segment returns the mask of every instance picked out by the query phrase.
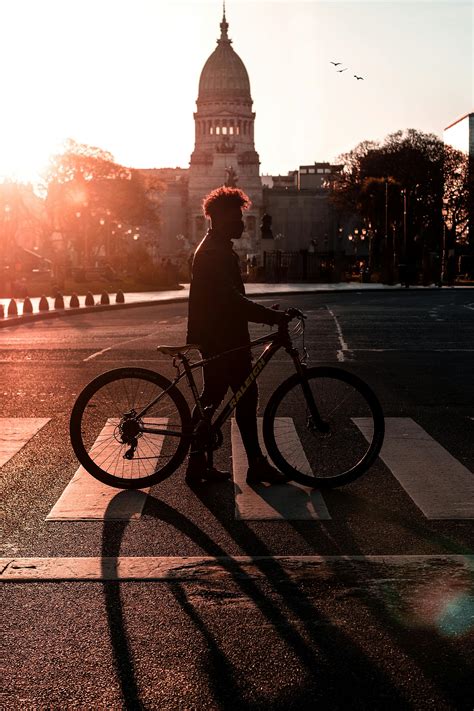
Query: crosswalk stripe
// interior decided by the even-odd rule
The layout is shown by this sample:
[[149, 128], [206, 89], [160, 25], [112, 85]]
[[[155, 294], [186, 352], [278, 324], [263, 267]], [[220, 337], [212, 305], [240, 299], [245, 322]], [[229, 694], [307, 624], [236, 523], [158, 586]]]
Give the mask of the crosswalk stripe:
[[214, 583], [219, 578], [224, 579], [237, 574], [239, 579], [281, 576], [292, 579], [327, 579], [337, 576], [341, 571], [356, 578], [362, 574], [365, 585], [372, 585], [378, 578], [386, 584], [388, 566], [392, 569], [389, 574], [394, 575], [401, 569], [402, 575], [422, 569], [425, 573], [432, 565], [438, 576], [441, 567], [447, 576], [456, 572], [457, 580], [461, 579], [459, 573], [465, 575], [467, 585], [474, 569], [474, 555], [446, 554], [416, 555], [367, 555], [252, 556], [130, 557], [74, 557], [42, 558], [0, 558], [0, 582], [57, 581], [103, 581], [128, 580], [153, 581], [174, 580], [195, 582], [208, 580]]
[[35, 435], [49, 422], [51, 418], [8, 418], [2, 417], [0, 420], [0, 468], [21, 450], [30, 439]]
[[[45, 519], [50, 521], [99, 520], [126, 520], [140, 518], [149, 488], [122, 491], [119, 495], [118, 489], [103, 484], [90, 475], [81, 465]], [[109, 418], [91, 448], [91, 454], [96, 450], [96, 460], [98, 464], [107, 462], [114, 455], [121, 458], [122, 476], [131, 475], [135, 464], [135, 472], [142, 476], [152, 473], [156, 459], [160, 452], [165, 436], [152, 436], [153, 446], [145, 435], [139, 439], [139, 447], [137, 451], [143, 459], [123, 460], [120, 453], [122, 445], [113, 438], [113, 431], [118, 423], [117, 419]], [[145, 418], [144, 422], [149, 425], [153, 423], [161, 427], [166, 426], [167, 418]], [[101, 449], [99, 458], [97, 452], [103, 445], [103, 440], [107, 440], [106, 447]], [[138, 471], [136, 465], [138, 461], [142, 462]]]
[[[293, 482], [291, 484], [251, 487], [246, 482], [246, 475], [248, 466], [245, 452], [238, 427], [233, 417], [231, 428], [233, 475], [236, 490], [235, 497], [235, 519], [256, 520], [327, 520], [331, 518], [323, 498], [320, 492]], [[297, 434], [293, 425], [293, 438], [286, 438], [289, 447], [293, 450], [297, 446], [302, 468], [311, 473], [310, 467]], [[283, 426], [288, 435], [288, 424], [292, 423], [291, 418], [276, 418], [276, 426]], [[264, 418], [258, 418], [259, 437], [263, 449], [262, 423]]]
[[[385, 418], [386, 433], [380, 457], [427, 519], [474, 519], [474, 474], [456, 459], [420, 426], [410, 418]], [[355, 423], [367, 439], [370, 437], [372, 421], [368, 418], [354, 418]]]

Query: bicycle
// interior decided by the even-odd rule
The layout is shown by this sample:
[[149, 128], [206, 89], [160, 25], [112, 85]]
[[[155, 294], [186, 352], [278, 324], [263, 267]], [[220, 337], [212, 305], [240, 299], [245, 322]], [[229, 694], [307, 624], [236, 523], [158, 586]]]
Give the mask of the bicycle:
[[[302, 354], [294, 347], [288, 323], [283, 324], [278, 330], [251, 341], [250, 346], [266, 345], [245, 381], [234, 393], [215, 420], [200, 402], [193, 371], [216, 359], [249, 346], [245, 346], [207, 359], [192, 362], [186, 354], [199, 347], [193, 343], [180, 346], [157, 346], [157, 352], [170, 356], [177, 373], [173, 381], [156, 372], [138, 367], [118, 368], [99, 375], [84, 388], [73, 407], [70, 423], [71, 442], [78, 460], [90, 474], [105, 484], [124, 489], [146, 487], [161, 482], [175, 471], [185, 459], [191, 444], [206, 451], [211, 461], [214, 451], [223, 444], [222, 427], [251, 383], [258, 378], [276, 353], [283, 348], [293, 361], [296, 372], [278, 386], [269, 399], [263, 418], [263, 437], [268, 454], [278, 468], [292, 480], [317, 488], [329, 488], [348, 484], [362, 475], [374, 462], [381, 448], [384, 435], [384, 416], [377, 397], [366, 383], [350, 372], [331, 366], [307, 367], [308, 353], [304, 343], [305, 315], [293, 307], [287, 311], [289, 318], [298, 320], [292, 337], [303, 336]], [[199, 412], [199, 420], [193, 431], [189, 405], [177, 385], [185, 378]]]

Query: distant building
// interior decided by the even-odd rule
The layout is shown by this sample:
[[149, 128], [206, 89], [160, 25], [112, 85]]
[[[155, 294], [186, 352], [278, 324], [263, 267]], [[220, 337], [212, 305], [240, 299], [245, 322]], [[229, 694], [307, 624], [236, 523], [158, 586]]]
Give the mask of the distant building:
[[298, 187], [301, 189], [320, 189], [325, 187], [325, 181], [327, 181], [330, 176], [342, 169], [342, 165], [332, 165], [326, 162], [318, 163], [315, 162], [313, 165], [308, 165], [300, 166], [298, 173]]
[[244, 64], [232, 47], [228, 34], [228, 24], [224, 13], [220, 27], [221, 33], [217, 46], [206, 62], [200, 76], [196, 111], [194, 115], [195, 127], [195, 145], [190, 162], [188, 187], [189, 217], [188, 233], [195, 244], [203, 237], [207, 227], [202, 211], [202, 199], [211, 190], [224, 184], [242, 188], [252, 201], [252, 208], [245, 214], [246, 230], [241, 241], [235, 244], [236, 249], [245, 252], [258, 252], [259, 232], [257, 228], [262, 212], [262, 188], [259, 171], [260, 161], [254, 142], [254, 128], [255, 114], [252, 109], [253, 102], [251, 97], [249, 77]]
[[474, 155], [474, 111], [461, 117], [444, 129], [444, 142], [452, 147], [465, 153], [472, 158]]
[[[168, 168], [143, 170], [164, 182], [166, 191], [157, 195], [161, 215], [160, 246], [157, 251], [168, 257], [186, 250], [190, 252], [205, 234], [208, 224], [202, 213], [202, 199], [212, 190], [224, 184], [241, 188], [248, 194], [253, 205], [245, 215], [246, 229], [241, 240], [234, 242], [234, 249], [244, 258], [256, 258], [258, 263], [262, 264], [264, 251], [280, 250], [334, 253], [343, 247], [342, 236], [334, 211], [328, 201], [328, 192], [324, 183], [340, 166], [324, 162], [301, 166], [285, 175], [260, 175], [260, 162], [254, 141], [254, 127], [255, 117], [248, 73], [243, 62], [234, 50], [228, 35], [228, 25], [224, 11], [217, 46], [205, 63], [200, 76], [196, 110], [194, 114], [195, 132], [195, 143], [188, 168]], [[273, 238], [262, 238], [261, 223], [265, 213], [272, 218]]]
[[197, 110], [194, 114], [195, 130], [195, 144], [188, 169], [152, 169], [144, 171], [157, 177], [165, 183], [166, 191], [159, 198], [162, 223], [160, 234], [160, 245], [164, 255], [174, 254], [185, 244], [190, 249], [200, 241], [208, 228], [208, 224], [202, 212], [202, 200], [209, 192], [223, 184], [239, 187], [247, 193], [253, 204], [245, 216], [246, 229], [241, 240], [233, 246], [244, 255], [258, 253], [260, 239], [259, 222], [263, 213], [262, 202], [262, 185], [259, 172], [260, 161], [254, 142], [254, 124], [255, 118], [248, 74], [244, 64], [232, 47], [228, 34], [228, 24], [224, 13], [220, 27], [221, 32], [216, 48], [205, 63], [200, 76], [197, 103]]
[[342, 166], [325, 163], [315, 163], [311, 165], [303, 165], [297, 170], [289, 172], [287, 176], [266, 176], [262, 177], [263, 187], [263, 200], [265, 212], [272, 217], [273, 240], [263, 241], [261, 247], [267, 250], [274, 248], [289, 251], [308, 250], [314, 252], [333, 253], [341, 249], [339, 226], [336, 213], [328, 200], [328, 191], [323, 182], [340, 169]]

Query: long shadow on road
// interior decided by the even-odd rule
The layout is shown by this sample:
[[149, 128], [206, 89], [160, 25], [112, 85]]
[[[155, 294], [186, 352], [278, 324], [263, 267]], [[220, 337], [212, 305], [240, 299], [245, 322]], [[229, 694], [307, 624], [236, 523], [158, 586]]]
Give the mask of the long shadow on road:
[[[254, 565], [258, 568], [262, 583], [250, 578], [238, 560], [228, 556], [222, 547], [181, 512], [152, 496], [147, 499], [146, 513], [181, 531], [203, 551], [203, 555], [219, 558], [219, 563], [233, 582], [266, 620], [273, 631], [292, 652], [299, 665], [301, 681], [296, 683], [280, 697], [253, 702], [249, 700], [221, 646], [186, 594], [185, 583], [176, 580], [154, 584], [168, 586], [182, 610], [193, 624], [207, 646], [207, 671], [209, 688], [214, 698], [214, 709], [292, 709], [313, 708], [316, 701], [326, 704], [327, 709], [372, 709], [374, 698], [387, 708], [402, 709], [410, 707], [387, 674], [371, 661], [356, 643], [329, 620], [275, 559], [255, 533], [243, 522], [236, 529], [235, 522], [222, 520], [215, 489], [205, 487], [196, 495], [231, 534], [247, 555], [252, 556], [252, 549], [270, 557], [264, 560], [254, 558]], [[125, 709], [143, 708], [136, 679], [132, 651], [125, 623], [119, 582], [104, 582], [104, 593], [112, 648]], [[121, 542], [127, 525], [105, 520], [103, 532], [102, 557], [119, 559]], [[248, 639], [247, 651], [251, 651], [252, 640]], [[271, 593], [262, 589], [265, 585], [271, 589]]]
[[[422, 582], [422, 571], [418, 569], [418, 590], [413, 583], [411, 587], [417, 592], [421, 609], [417, 617], [399, 594], [396, 576], [386, 573], [386, 578], [381, 586], [359, 599], [402, 654], [412, 660], [421, 672], [453, 707], [472, 711], [474, 700], [474, 667], [466, 662], [466, 655], [462, 656], [457, 648], [457, 642], [463, 637], [472, 639], [474, 627], [474, 575], [472, 563], [468, 564], [461, 581], [447, 579], [441, 565], [430, 569], [426, 586]], [[368, 523], [395, 525], [422, 541], [429, 541], [439, 549], [439, 555], [473, 555], [473, 550], [460, 545], [447, 536], [435, 532], [429, 526], [394, 512], [378, 501], [376, 507], [367, 508], [362, 499], [357, 507], [358, 496], [354, 492], [334, 490], [330, 493], [332, 510], [353, 510], [354, 506], [370, 518]], [[336, 520], [346, 547], [349, 542], [353, 555], [364, 557], [359, 541], [352, 535], [351, 528], [343, 516]], [[310, 544], [313, 539], [307, 525], [296, 521], [288, 521], [298, 534]], [[321, 528], [331, 540], [337, 554], [338, 543], [330, 532], [326, 522], [321, 520]], [[349, 561], [345, 568], [348, 585], [352, 571]], [[438, 609], [436, 621], [433, 608]], [[345, 580], [344, 571], [338, 574]]]

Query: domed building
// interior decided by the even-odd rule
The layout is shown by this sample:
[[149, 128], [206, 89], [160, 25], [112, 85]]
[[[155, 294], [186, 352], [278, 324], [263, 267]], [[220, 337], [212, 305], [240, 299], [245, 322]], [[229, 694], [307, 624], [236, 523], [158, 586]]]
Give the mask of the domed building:
[[[255, 117], [248, 73], [242, 60], [233, 48], [224, 9], [217, 46], [205, 63], [200, 75], [196, 110], [194, 114], [195, 130], [195, 143], [188, 168], [172, 168], [150, 169], [143, 171], [161, 179], [168, 189], [156, 197], [161, 203], [161, 226], [158, 253], [164, 256], [187, 259], [206, 232], [208, 224], [202, 213], [202, 199], [212, 190], [224, 184], [242, 188], [253, 204], [244, 217], [246, 229], [241, 240], [234, 240], [233, 248], [242, 258], [251, 257], [271, 275], [271, 263], [277, 252], [293, 252], [300, 261], [300, 253], [306, 250], [321, 253], [329, 258], [337, 252], [342, 254], [342, 233], [337, 216], [328, 202], [328, 194], [322, 181], [342, 167], [323, 163], [301, 166], [299, 170], [290, 171], [287, 176], [260, 176], [260, 160], [254, 142], [254, 127]], [[310, 278], [307, 268], [300, 269], [299, 265], [287, 274], [293, 278]], [[264, 214], [271, 227], [262, 232], [260, 228]]]
[[235, 248], [246, 253], [258, 251], [258, 227], [262, 211], [262, 187], [259, 171], [260, 160], [254, 144], [254, 127], [255, 115], [253, 111], [249, 77], [243, 61], [234, 50], [229, 35], [225, 9], [220, 27], [221, 32], [216, 48], [205, 63], [200, 76], [197, 103], [197, 110], [194, 114], [195, 128], [195, 144], [190, 163], [188, 189], [188, 211], [190, 219], [188, 233], [195, 244], [203, 236], [207, 228], [201, 207], [203, 197], [213, 189], [224, 184], [241, 188], [247, 193], [252, 202], [252, 207], [246, 214], [246, 230], [241, 241], [235, 244]]

